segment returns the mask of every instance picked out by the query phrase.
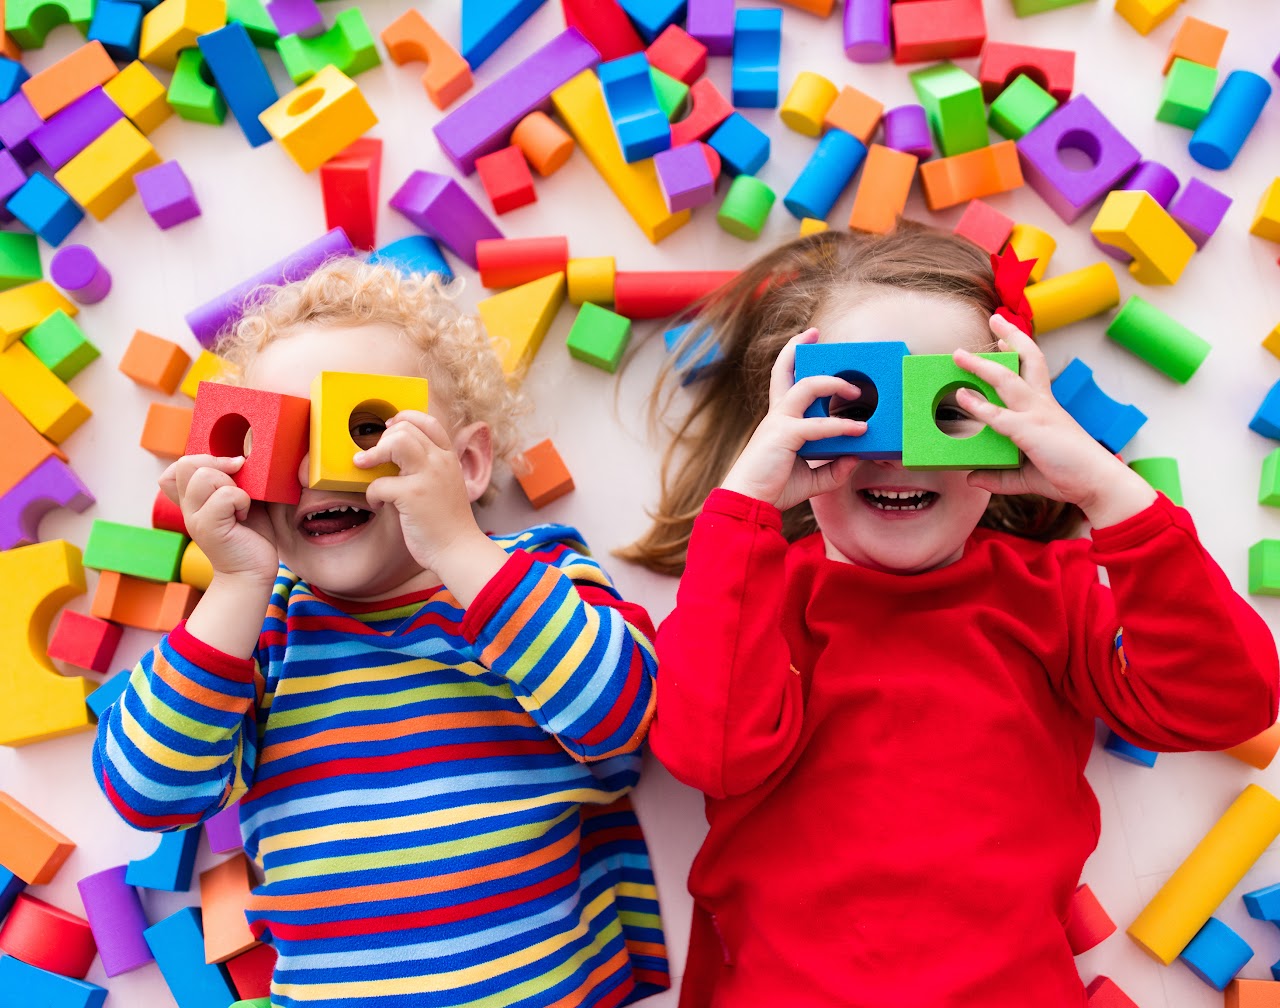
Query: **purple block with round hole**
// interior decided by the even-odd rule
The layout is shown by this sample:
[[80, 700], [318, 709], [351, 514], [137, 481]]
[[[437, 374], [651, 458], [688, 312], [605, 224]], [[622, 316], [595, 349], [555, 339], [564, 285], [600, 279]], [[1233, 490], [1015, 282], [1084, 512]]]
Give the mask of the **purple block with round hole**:
[[138, 173], [134, 178], [134, 182], [145, 209], [159, 228], [165, 230], [201, 215], [201, 210], [187, 176], [177, 161], [167, 161]]
[[86, 913], [106, 975], [113, 977], [140, 967], [155, 960], [143, 933], [149, 925], [136, 889], [125, 881], [127, 865], [120, 865], [83, 878], [77, 884]]
[[38, 155], [30, 141], [33, 134], [44, 124], [44, 120], [37, 114], [24, 93], [20, 92], [0, 105], [0, 144], [11, 152], [20, 163], [29, 164], [37, 159]]
[[241, 849], [243, 845], [240, 821], [240, 806], [237, 802], [206, 820], [204, 825], [211, 852], [217, 854]]
[[709, 56], [728, 56], [732, 54], [735, 16], [734, 0], [688, 0], [685, 30], [692, 37], [704, 45]]
[[1118, 184], [1141, 160], [1141, 154], [1085, 95], [1076, 95], [1016, 142], [1024, 179], [1065, 222], [1071, 223]]
[[846, 0], [843, 22], [844, 50], [848, 59], [857, 63], [875, 63], [888, 61], [892, 56], [890, 0]]
[[504, 238], [503, 234], [455, 179], [435, 172], [415, 170], [390, 200], [390, 205], [427, 234], [445, 246], [474, 269], [478, 267], [476, 256], [476, 243], [481, 239]]
[[[1158, 162], [1152, 161], [1141, 161], [1126, 178], [1119, 188], [1126, 191], [1145, 191], [1162, 207], [1167, 208], [1179, 187], [1178, 179], [1171, 169]], [[1091, 236], [1095, 246], [1112, 258], [1120, 262], [1127, 263], [1132, 260], [1132, 255], [1101, 241], [1095, 236]]]
[[281, 37], [295, 34], [305, 38], [311, 38], [323, 33], [325, 29], [323, 14], [314, 0], [270, 0], [264, 7]]
[[1193, 176], [1167, 207], [1169, 214], [1192, 239], [1201, 249], [1216, 231], [1232, 202], [1231, 198]]
[[81, 513], [96, 501], [94, 496], [68, 465], [55, 456], [49, 456], [0, 498], [0, 551], [38, 543], [38, 528], [41, 521], [48, 513], [58, 507], [64, 507]]
[[669, 211], [676, 212], [706, 204], [714, 198], [715, 180], [701, 144], [695, 142], [659, 152], [653, 158], [660, 187]]
[[917, 104], [909, 104], [890, 109], [885, 113], [883, 120], [884, 142], [886, 146], [899, 151], [912, 154], [924, 161], [933, 155], [932, 137], [924, 108]]
[[112, 281], [110, 273], [91, 249], [84, 245], [70, 244], [59, 248], [53, 255], [49, 265], [50, 279], [73, 299], [82, 304], [93, 304], [102, 300], [111, 291]]
[[49, 167], [56, 170], [62, 167], [114, 124], [123, 118], [123, 112], [99, 86], [88, 92], [57, 113], [31, 134], [30, 143]]

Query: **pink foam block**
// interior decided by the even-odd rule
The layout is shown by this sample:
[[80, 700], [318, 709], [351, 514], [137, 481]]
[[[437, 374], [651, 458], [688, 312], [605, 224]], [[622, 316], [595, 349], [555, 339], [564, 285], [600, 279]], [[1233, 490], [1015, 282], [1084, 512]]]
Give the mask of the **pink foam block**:
[[473, 268], [478, 268], [475, 247], [478, 240], [505, 237], [455, 179], [435, 172], [415, 170], [390, 200], [390, 206], [405, 216], [428, 235], [443, 244]]
[[93, 304], [102, 300], [111, 291], [112, 281], [110, 273], [91, 249], [83, 245], [73, 244], [60, 247], [52, 256], [49, 267], [50, 277], [55, 284], [60, 287], [73, 299], [82, 304]]
[[715, 180], [702, 143], [693, 143], [659, 152], [654, 158], [659, 184], [668, 208], [673, 213], [705, 204], [714, 198]]
[[242, 849], [243, 841], [240, 825], [240, 805], [236, 803], [206, 820], [204, 825], [211, 852], [217, 854]]
[[1216, 231], [1232, 202], [1231, 198], [1193, 176], [1167, 207], [1171, 216], [1193, 240], [1201, 249]]
[[41, 463], [0, 498], [0, 551], [32, 544], [38, 541], [38, 526], [43, 517], [57, 507], [64, 507], [81, 513], [96, 501], [94, 496], [67, 464], [52, 455]]
[[708, 56], [728, 56], [732, 54], [734, 30], [734, 0], [688, 0], [685, 30], [707, 48]]
[[975, 199], [969, 203], [953, 230], [955, 234], [968, 238], [989, 254], [999, 253], [1005, 245], [1012, 231], [1015, 222], [1005, 214], [979, 199]]
[[884, 141], [886, 146], [899, 151], [912, 154], [924, 161], [933, 155], [933, 144], [926, 113], [923, 107], [917, 104], [909, 104], [889, 109], [883, 116]]
[[264, 7], [281, 37], [296, 34], [302, 37], [313, 37], [324, 32], [325, 26], [323, 15], [315, 0], [270, 0]]
[[91, 929], [107, 976], [112, 977], [139, 968], [155, 959], [143, 935], [148, 925], [137, 890], [125, 881], [127, 866], [120, 865], [83, 878], [77, 884]]
[[848, 60], [859, 63], [874, 63], [888, 61], [893, 54], [891, 35], [891, 13], [889, 0], [846, 0], [843, 23], [844, 48]]
[[135, 184], [146, 210], [158, 227], [166, 230], [200, 215], [201, 210], [190, 183], [178, 161], [167, 161], [139, 173], [134, 177]]

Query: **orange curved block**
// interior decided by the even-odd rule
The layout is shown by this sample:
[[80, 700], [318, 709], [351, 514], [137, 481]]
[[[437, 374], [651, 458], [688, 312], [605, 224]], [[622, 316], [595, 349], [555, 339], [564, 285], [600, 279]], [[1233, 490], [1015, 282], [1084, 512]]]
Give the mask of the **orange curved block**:
[[915, 155], [903, 152], [878, 144], [872, 144], [868, 151], [849, 221], [849, 228], [883, 234], [892, 230], [904, 208], [916, 170], [918, 159]]
[[927, 206], [934, 211], [1021, 187], [1023, 183], [1023, 176], [1014, 141], [1007, 140], [999, 143], [964, 153], [926, 162], [920, 166], [920, 178]]
[[51, 881], [77, 845], [5, 792], [0, 792], [0, 864], [28, 884], [45, 884]]
[[782, 0], [790, 6], [821, 17], [826, 17], [830, 15], [835, 5], [835, 0]]
[[1267, 769], [1280, 749], [1280, 721], [1270, 728], [1239, 745], [1225, 750], [1226, 754], [1260, 770]]
[[421, 62], [428, 65], [420, 80], [431, 102], [442, 111], [472, 87], [473, 79], [470, 66], [457, 50], [436, 31], [416, 9], [409, 9], [381, 32], [381, 38], [392, 60], [399, 66], [409, 62]]

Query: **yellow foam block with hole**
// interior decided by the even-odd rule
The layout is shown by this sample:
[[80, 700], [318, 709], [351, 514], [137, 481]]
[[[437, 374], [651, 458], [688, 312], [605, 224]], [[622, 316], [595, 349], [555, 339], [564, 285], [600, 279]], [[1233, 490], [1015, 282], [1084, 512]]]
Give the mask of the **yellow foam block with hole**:
[[0, 647], [5, 657], [0, 663], [0, 745], [18, 746], [91, 728], [94, 720], [84, 700], [98, 685], [83, 677], [61, 675], [47, 657], [46, 647], [53, 618], [69, 600], [85, 592], [81, 550], [61, 539], [0, 552]]
[[304, 172], [310, 172], [349, 146], [379, 121], [357, 85], [333, 65], [328, 65], [304, 84], [285, 95], [259, 115], [260, 122], [280, 144]]
[[92, 415], [91, 410], [19, 340], [0, 353], [0, 394], [9, 400], [37, 431], [55, 443], [61, 443]]
[[650, 241], [656, 243], [687, 223], [691, 215], [689, 209], [673, 213], [667, 209], [652, 158], [628, 164], [622, 155], [598, 78], [593, 71], [587, 70], [552, 92], [552, 102], [581, 149]]
[[61, 310], [69, 316], [75, 316], [78, 312], [78, 306], [69, 300], [49, 282], [41, 280], [0, 292], [0, 349], [8, 347], [31, 329], [48, 318], [56, 311]]
[[1120, 293], [1116, 275], [1108, 262], [1099, 262], [1086, 267], [1041, 281], [1026, 288], [1025, 293], [1032, 311], [1036, 333], [1040, 334], [1075, 323], [1105, 312], [1119, 304]]
[[385, 420], [403, 410], [428, 410], [428, 381], [424, 378], [326, 371], [315, 376], [311, 388], [311, 420], [309, 449], [308, 486], [314, 489], [361, 492], [377, 477], [397, 475], [398, 469], [394, 464], [386, 463], [370, 469], [357, 468], [351, 458], [362, 447], [353, 440], [349, 423], [355, 412], [369, 412]]
[[1276, 177], [1264, 192], [1256, 211], [1250, 229], [1250, 234], [1275, 242], [1280, 242], [1280, 177]]
[[141, 62], [136, 61], [127, 65], [111, 80], [103, 86], [103, 90], [122, 112], [143, 134], [148, 134], [170, 117], [173, 111], [167, 100], [166, 86]]
[[1113, 191], [1107, 196], [1091, 227], [1092, 234], [1100, 241], [1129, 253], [1134, 258], [1129, 267], [1130, 273], [1141, 283], [1152, 285], [1175, 284], [1196, 251], [1195, 243], [1159, 203], [1148, 193], [1141, 191]]
[[128, 119], [116, 122], [55, 174], [55, 179], [82, 207], [99, 221], [107, 217], [135, 192], [134, 175], [161, 162], [161, 158], [146, 136]]
[[565, 299], [566, 291], [565, 273], [557, 272], [484, 299], [477, 304], [477, 311], [501, 360], [504, 373], [509, 376], [518, 375], [532, 360]]
[[143, 61], [172, 71], [176, 66], [178, 54], [181, 50], [196, 47], [198, 37], [224, 26], [227, 20], [227, 0], [163, 0], [144, 16], [139, 45], [139, 58]]

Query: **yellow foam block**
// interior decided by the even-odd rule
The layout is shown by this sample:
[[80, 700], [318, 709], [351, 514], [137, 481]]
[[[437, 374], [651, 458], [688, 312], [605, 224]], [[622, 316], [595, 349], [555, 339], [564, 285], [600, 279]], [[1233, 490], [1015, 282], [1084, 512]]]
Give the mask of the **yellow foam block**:
[[588, 69], [551, 93], [553, 104], [579, 146], [650, 241], [656, 244], [689, 221], [691, 214], [688, 209], [673, 213], [667, 210], [652, 158], [629, 164], [623, 158], [597, 76]]
[[1039, 282], [1026, 288], [1026, 296], [1033, 313], [1035, 329], [1040, 334], [1075, 323], [1102, 313], [1118, 305], [1120, 294], [1117, 279], [1111, 265], [1105, 262], [1099, 263]]
[[823, 131], [825, 116], [835, 101], [839, 92], [835, 84], [822, 75], [809, 71], [800, 71], [779, 110], [779, 117], [790, 129], [810, 137], [820, 137]]
[[1170, 877], [1129, 927], [1127, 932], [1139, 946], [1166, 965], [1171, 964], [1267, 848], [1280, 834], [1280, 800], [1258, 785], [1249, 784]]
[[201, 591], [206, 591], [211, 584], [214, 572], [210, 561], [196, 543], [193, 541], [188, 543], [184, 550], [181, 561], [179, 578], [182, 583], [189, 585]]
[[1250, 227], [1250, 234], [1275, 242], [1280, 242], [1280, 177], [1276, 177], [1263, 194]]
[[379, 121], [363, 95], [351, 79], [330, 64], [299, 87], [284, 96], [260, 114], [260, 122], [280, 144], [304, 172], [310, 172], [352, 144]]
[[616, 259], [610, 255], [605, 257], [572, 258], [568, 261], [566, 278], [569, 301], [574, 304], [589, 302], [599, 305], [613, 304], [616, 275]]
[[1280, 324], [1279, 324], [1262, 340], [1262, 346], [1275, 356], [1280, 359]]
[[6, 348], [17, 340], [29, 330], [45, 320], [57, 310], [61, 310], [71, 317], [78, 313], [78, 307], [47, 281], [42, 280], [16, 287], [0, 293], [0, 349]]
[[126, 66], [111, 80], [103, 88], [107, 95], [143, 134], [149, 134], [172, 114], [172, 109], [167, 100], [166, 87], [142, 62], [136, 61]]
[[47, 657], [46, 647], [53, 618], [68, 601], [86, 591], [80, 550], [61, 539], [0, 552], [0, 647], [5, 657], [0, 663], [0, 745], [18, 746], [87, 729], [95, 723], [84, 701], [97, 685], [82, 677], [61, 675]]
[[565, 273], [557, 272], [484, 299], [477, 304], [477, 311], [501, 360], [504, 373], [509, 376], [518, 374], [528, 365], [544, 338], [565, 298], [566, 288]]
[[1018, 223], [1012, 228], [1008, 244], [1019, 260], [1036, 259], [1035, 265], [1030, 272], [1030, 282], [1035, 283], [1041, 280], [1056, 249], [1056, 240], [1047, 232], [1033, 225]]
[[362, 448], [351, 436], [351, 418], [356, 413], [372, 413], [384, 421], [402, 410], [428, 410], [428, 383], [424, 378], [325, 371], [313, 378], [311, 389], [312, 406], [309, 457], [308, 486], [314, 489], [361, 492], [376, 478], [397, 475], [398, 469], [394, 464], [386, 463], [371, 469], [359, 469], [354, 464], [351, 457]]
[[88, 212], [101, 222], [135, 192], [134, 176], [139, 172], [160, 164], [161, 158], [145, 135], [128, 120], [119, 120], [54, 175], [56, 181]]
[[180, 383], [179, 390], [192, 399], [196, 398], [199, 382], [204, 381], [211, 381], [225, 373], [230, 367], [227, 362], [220, 357], [207, 350], [202, 350]]
[[62, 442], [92, 415], [88, 407], [19, 340], [0, 353], [0, 393], [11, 402], [36, 430], [55, 443]]
[[1113, 191], [1108, 195], [1091, 226], [1091, 232], [1100, 241], [1128, 252], [1134, 258], [1129, 267], [1130, 272], [1141, 284], [1175, 284], [1196, 250], [1195, 243], [1149, 193], [1141, 191]]
[[813, 218], [805, 218], [801, 220], [799, 232], [800, 236], [804, 237], [812, 234], [826, 232], [829, 228], [828, 223], [824, 220]]
[[1115, 7], [1116, 13], [1128, 21], [1133, 28], [1143, 35], [1147, 34], [1172, 14], [1180, 4], [1182, 0], [1116, 0]]
[[211, 32], [225, 25], [227, 18], [227, 0], [163, 0], [144, 16], [139, 45], [139, 56], [142, 61], [171, 70], [175, 69], [178, 53], [183, 49], [196, 47], [198, 36]]

